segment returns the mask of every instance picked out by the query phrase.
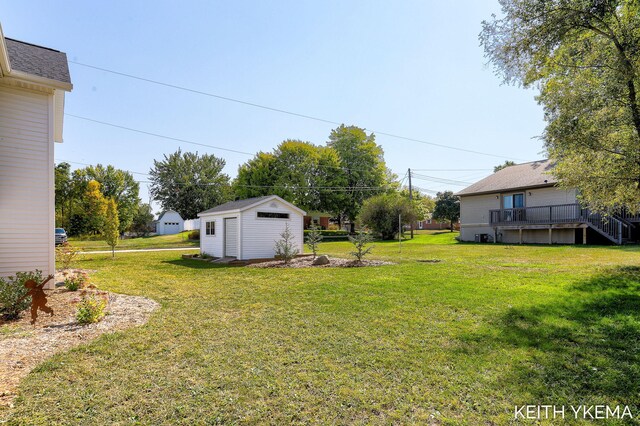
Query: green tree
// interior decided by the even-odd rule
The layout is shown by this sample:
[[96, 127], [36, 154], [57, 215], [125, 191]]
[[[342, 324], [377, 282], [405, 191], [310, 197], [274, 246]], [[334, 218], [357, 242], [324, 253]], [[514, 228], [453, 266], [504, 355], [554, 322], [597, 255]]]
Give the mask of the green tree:
[[94, 234], [98, 234], [102, 232], [105, 223], [106, 217], [107, 202], [101, 191], [101, 184], [94, 180], [90, 180], [87, 184], [87, 187], [81, 203], [82, 209], [85, 214], [85, 224], [87, 232]]
[[209, 154], [200, 155], [188, 152], [183, 153], [180, 149], [169, 156], [165, 155], [162, 161], [154, 160], [154, 166], [150, 172], [152, 182], [150, 192], [153, 198], [159, 201], [164, 210], [175, 210], [185, 219], [195, 218], [199, 212], [223, 203], [231, 199], [230, 183], [229, 176], [222, 172], [225, 165], [225, 160]]
[[151, 225], [153, 221], [154, 217], [152, 210], [150, 205], [146, 203], [140, 203], [138, 207], [131, 226], [130, 225], [130, 230], [138, 235], [147, 236], [151, 231]]
[[106, 242], [112, 249], [112, 257], [115, 257], [115, 247], [117, 246], [119, 239], [119, 221], [117, 205], [113, 197], [106, 200], [105, 218], [103, 230], [103, 235]]
[[351, 232], [355, 231], [355, 221], [360, 211], [363, 201], [373, 195], [383, 192], [387, 183], [387, 170], [384, 159], [384, 153], [381, 147], [375, 143], [375, 135], [366, 133], [364, 129], [353, 126], [342, 125], [332, 131], [329, 137], [328, 146], [336, 151], [340, 160], [341, 169], [335, 172], [343, 175], [345, 189], [339, 204], [339, 217], [348, 219], [351, 224]]
[[460, 205], [459, 198], [450, 191], [445, 191], [443, 192], [438, 192], [436, 197], [434, 210], [432, 215], [433, 219], [441, 221], [442, 220], [446, 220], [450, 221], [450, 229], [452, 233], [454, 229], [454, 223], [458, 221], [460, 217]]
[[271, 153], [258, 153], [255, 157], [239, 167], [238, 175], [233, 184], [234, 192], [239, 198], [245, 198], [274, 194], [304, 209], [325, 211], [332, 212], [337, 210], [341, 200], [340, 188], [344, 185], [344, 181], [339, 159], [337, 153], [333, 149], [314, 145], [308, 142], [293, 140], [285, 140]]
[[275, 155], [271, 153], [258, 152], [254, 157], [245, 163], [239, 166], [237, 176], [232, 185], [234, 195], [240, 199], [256, 197], [266, 195], [280, 195], [274, 193], [274, 186], [277, 180], [277, 174], [276, 165], [277, 159]]
[[139, 185], [130, 172], [118, 169], [111, 165], [104, 166], [100, 164], [94, 166], [90, 166], [74, 171], [73, 176], [73, 180], [71, 192], [72, 196], [76, 196], [82, 193], [82, 188], [86, 189], [86, 184], [91, 180], [99, 182], [101, 186], [101, 191], [104, 197], [114, 199], [118, 207], [118, 211], [120, 222], [120, 232], [126, 232], [130, 227], [140, 202], [139, 193]]
[[55, 218], [56, 226], [69, 229], [73, 203], [74, 199], [72, 195], [72, 188], [71, 167], [69, 163], [63, 162], [56, 165], [55, 170]]
[[502, 164], [498, 165], [494, 167], [493, 172], [495, 173], [507, 167], [512, 166], [516, 164], [514, 161], [507, 160]]
[[312, 252], [314, 261], [315, 260], [317, 253], [319, 245], [323, 239], [323, 236], [320, 230], [316, 225], [312, 224], [308, 231], [305, 231], [306, 235], [306, 241], [307, 245]]
[[379, 235], [384, 240], [391, 240], [395, 238], [397, 234], [402, 232], [401, 224], [404, 225], [412, 223], [416, 220], [416, 215], [413, 203], [407, 198], [395, 192], [390, 194], [382, 194], [371, 197], [363, 202], [358, 221]]
[[480, 36], [486, 55], [507, 83], [519, 83], [527, 87], [539, 87], [540, 93], [537, 99], [544, 107], [547, 125], [543, 136], [549, 155], [558, 162], [553, 171], [564, 187], [577, 187], [584, 202], [592, 207], [603, 209], [625, 205], [634, 210], [640, 209], [640, 106], [638, 98], [640, 79], [640, 3], [636, 0], [500, 0], [503, 15], [484, 22]]

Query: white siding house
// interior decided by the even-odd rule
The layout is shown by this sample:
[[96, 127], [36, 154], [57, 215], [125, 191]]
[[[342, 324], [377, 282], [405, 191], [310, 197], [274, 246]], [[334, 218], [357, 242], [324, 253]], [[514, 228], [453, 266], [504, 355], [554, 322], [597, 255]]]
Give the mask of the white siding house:
[[0, 218], [0, 276], [12, 275], [20, 271], [32, 271], [39, 268], [46, 275], [55, 273], [54, 231], [55, 227], [54, 172], [54, 142], [62, 142], [62, 134], [64, 107], [64, 93], [72, 90], [66, 56], [61, 52], [4, 37], [0, 26]]
[[271, 258], [275, 256], [274, 244], [281, 239], [280, 235], [288, 225], [300, 253], [303, 249], [303, 219], [306, 212], [277, 196], [274, 195], [247, 199], [226, 203], [198, 214], [201, 221], [200, 236], [200, 243], [201, 253], [217, 257], [234, 257], [241, 260]]
[[184, 221], [178, 212], [172, 210], [168, 210], [160, 214], [159, 218], [156, 222], [156, 233], [160, 235], [165, 235], [181, 233], [184, 229]]

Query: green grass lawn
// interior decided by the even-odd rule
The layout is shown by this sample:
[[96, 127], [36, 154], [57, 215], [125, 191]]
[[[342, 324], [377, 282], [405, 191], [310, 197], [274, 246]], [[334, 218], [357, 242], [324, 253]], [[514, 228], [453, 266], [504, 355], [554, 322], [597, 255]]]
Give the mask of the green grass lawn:
[[[188, 230], [179, 234], [167, 235], [162, 235], [123, 239], [119, 241], [116, 250], [137, 249], [172, 248], [195, 247], [199, 247], [199, 241], [188, 240]], [[68, 242], [75, 247], [77, 247], [84, 251], [96, 251], [109, 250], [111, 249], [104, 240], [83, 240], [75, 237], [71, 237]]]
[[[636, 422], [640, 407], [640, 248], [636, 247], [524, 246], [461, 244], [454, 241], [455, 232], [419, 234], [414, 240], [403, 242], [401, 255], [397, 242], [377, 242], [372, 257], [398, 262], [394, 265], [369, 268], [273, 270], [219, 266], [180, 258], [177, 252], [119, 254], [114, 261], [107, 255], [85, 255], [77, 266], [97, 270], [93, 280], [104, 290], [149, 296], [163, 305], [143, 327], [104, 336], [91, 343], [49, 359], [29, 375], [22, 384], [10, 422], [16, 424], [360, 424], [503, 424], [511, 421], [515, 404], [589, 404], [630, 405]], [[321, 251], [342, 257], [351, 250], [348, 243], [326, 243]]]

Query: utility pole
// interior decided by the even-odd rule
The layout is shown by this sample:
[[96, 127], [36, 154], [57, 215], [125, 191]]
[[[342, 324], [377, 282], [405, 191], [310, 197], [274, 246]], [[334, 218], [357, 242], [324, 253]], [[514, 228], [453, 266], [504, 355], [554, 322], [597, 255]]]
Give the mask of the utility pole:
[[[413, 199], [412, 190], [411, 171], [410, 167], [408, 170], [409, 195], [409, 197], [411, 204]], [[411, 239], [415, 238], [414, 237], [414, 222], [412, 221], [410, 225], [410, 231]]]

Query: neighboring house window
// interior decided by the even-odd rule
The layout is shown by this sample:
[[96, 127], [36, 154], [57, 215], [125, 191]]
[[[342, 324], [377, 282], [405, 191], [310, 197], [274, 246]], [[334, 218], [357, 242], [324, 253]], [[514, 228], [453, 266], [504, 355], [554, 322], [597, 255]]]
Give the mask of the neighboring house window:
[[289, 219], [289, 215], [288, 213], [284, 213], [264, 212], [257, 212], [257, 217], [260, 218], [264, 218], [285, 219]]
[[517, 209], [524, 209], [524, 193], [518, 193], [516, 194], [505, 195], [503, 198], [503, 209], [505, 209], [503, 220], [508, 221], [520, 221], [525, 220], [525, 210], [514, 210]]
[[207, 222], [206, 223], [206, 235], [215, 235], [215, 221], [209, 221]]
[[505, 195], [503, 198], [503, 209], [520, 208], [524, 207], [524, 193], [519, 193], [517, 194]]
[[423, 222], [421, 221], [419, 222], [418, 223], [418, 227], [419, 229], [423, 229]]

